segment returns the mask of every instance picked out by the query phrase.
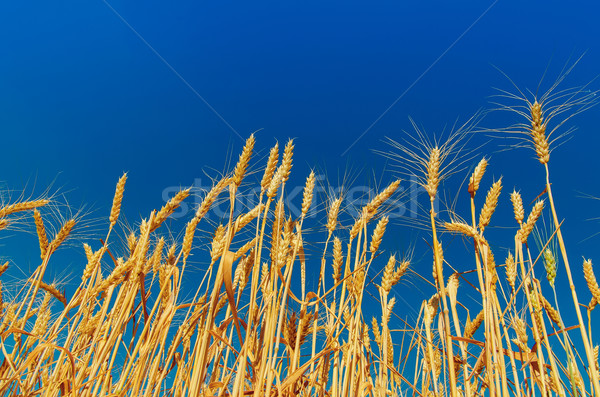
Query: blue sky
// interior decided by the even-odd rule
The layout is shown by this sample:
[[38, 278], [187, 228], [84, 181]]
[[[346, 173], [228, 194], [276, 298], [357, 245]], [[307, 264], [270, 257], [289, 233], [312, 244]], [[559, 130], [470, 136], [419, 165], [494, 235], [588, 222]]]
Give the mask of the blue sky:
[[[352, 2], [304, 1], [215, 2], [193, 1], [66, 1], [58, 2], [4, 2], [0, 14], [0, 130], [3, 138], [0, 180], [9, 189], [40, 192], [53, 182], [76, 208], [87, 202], [96, 218], [108, 213], [117, 178], [125, 171], [130, 172], [123, 212], [131, 223], [163, 204], [162, 192], [172, 186], [190, 186], [196, 179], [223, 169], [242, 147], [242, 139], [257, 129], [257, 146], [264, 157], [273, 142], [296, 138], [296, 183], [301, 183], [313, 166], [328, 174], [333, 183], [349, 168], [353, 174], [362, 171], [356, 183], [390, 182], [386, 161], [372, 150], [388, 150], [383, 138], [403, 139], [403, 130], [410, 130], [409, 115], [427, 131], [435, 134], [481, 109], [489, 109], [493, 86], [511, 90], [510, 82], [495, 68], [501, 69], [521, 87], [535, 89], [547, 67], [546, 88], [565, 64], [586, 53], [564, 86], [587, 84], [600, 72], [600, 7], [596, 2], [530, 1], [405, 2], [401, 1]], [[579, 272], [581, 254], [596, 260], [599, 236], [582, 241], [598, 231], [598, 221], [586, 220], [598, 216], [600, 202], [579, 197], [585, 194], [600, 197], [597, 160], [599, 107], [578, 116], [571, 124], [579, 127], [570, 140], [554, 153], [550, 164], [561, 217], [567, 218], [565, 228], [574, 266]], [[496, 178], [504, 175], [505, 189], [496, 227], [513, 227], [508, 195], [514, 186], [522, 190], [527, 204], [543, 189], [542, 169], [527, 149], [499, 151], [506, 142], [494, 139], [480, 152], [492, 155], [485, 188]], [[386, 246], [390, 251], [413, 244], [419, 253], [427, 248], [410, 230], [391, 232], [398, 239], [406, 232], [414, 240]], [[492, 128], [506, 127], [516, 120], [510, 115], [492, 114], [481, 125]], [[18, 250], [14, 253], [25, 268], [36, 263]], [[474, 146], [489, 139], [477, 136]], [[5, 245], [3, 255], [13, 251]]]

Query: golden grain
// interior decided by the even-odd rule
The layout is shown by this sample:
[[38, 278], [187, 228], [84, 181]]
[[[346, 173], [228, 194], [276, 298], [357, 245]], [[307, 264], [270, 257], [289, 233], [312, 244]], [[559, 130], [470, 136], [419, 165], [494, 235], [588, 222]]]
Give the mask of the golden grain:
[[394, 192], [398, 189], [401, 180], [395, 180], [369, 202], [364, 209], [366, 214], [366, 222], [368, 222], [376, 213], [380, 206], [390, 198]]
[[271, 148], [266, 168], [265, 169], [261, 183], [261, 193], [265, 193], [268, 188], [270, 183], [273, 178], [277, 166], [279, 154], [279, 147], [277, 142], [274, 147]]
[[468, 190], [471, 196], [474, 197], [476, 193], [479, 188], [480, 183], [483, 176], [487, 167], [488, 163], [487, 159], [484, 157], [478, 164], [474, 170], [471, 176], [469, 181]]
[[237, 163], [234, 171], [234, 175], [232, 181], [235, 186], [239, 187], [245, 175], [254, 148], [255, 142], [254, 134], [251, 134], [249, 138], [246, 140], [245, 145]]
[[553, 307], [550, 303], [543, 295], [539, 295], [541, 303], [547, 314], [549, 319], [553, 321], [554, 323], [560, 327], [562, 324], [559, 312], [555, 309]]
[[444, 223], [444, 226], [448, 231], [463, 234], [468, 237], [477, 238], [479, 234], [476, 229], [462, 222], [453, 221]]
[[521, 225], [524, 219], [524, 209], [523, 205], [522, 198], [519, 192], [513, 190], [510, 197], [513, 207], [514, 216], [519, 225]]
[[46, 283], [42, 281], [39, 286], [40, 286], [40, 288], [46, 291], [53, 296], [66, 307], [67, 305], [67, 301], [65, 295], [58, 290], [53, 284], [51, 285]]
[[483, 322], [484, 318], [484, 314], [485, 314], [483, 310], [481, 310], [478, 314], [473, 321], [468, 321], [466, 325], [465, 326], [464, 333], [464, 337], [468, 339], [473, 337], [475, 333], [479, 328]]
[[284, 149], [284, 153], [282, 158], [281, 171], [281, 181], [285, 183], [288, 180], [292, 166], [293, 152], [294, 147], [293, 140], [290, 139], [287, 143]]
[[315, 175], [312, 170], [308, 178], [307, 178], [303, 194], [303, 198], [302, 205], [301, 209], [302, 217], [306, 216], [311, 205], [313, 196], [313, 192], [315, 185]]
[[[345, 216], [340, 214], [342, 196], [330, 201], [325, 225], [302, 228], [313, 205], [316, 176], [312, 171], [305, 182], [300, 215], [292, 207], [284, 183], [289, 180], [293, 153], [293, 141], [287, 143], [281, 165], [277, 169], [278, 145], [272, 148], [264, 174], [247, 204], [239, 186], [246, 181], [255, 138], [251, 136], [247, 142], [231, 177], [221, 179], [206, 195], [192, 218], [182, 225], [184, 232], [174, 230], [172, 242], [166, 250], [164, 237], [153, 233], [190, 193], [185, 189], [121, 238], [108, 240], [119, 215], [126, 174], [118, 182], [111, 212], [108, 236], [96, 251], [84, 243], [86, 263], [80, 286], [68, 297], [54, 285], [43, 283], [47, 260], [36, 269], [26, 288], [15, 288], [0, 280], [0, 328], [7, 365], [0, 366], [0, 393], [97, 396], [102, 395], [244, 395], [249, 393], [340, 397], [347, 395], [397, 396], [406, 393], [433, 396], [465, 397], [484, 393], [501, 397], [535, 395], [564, 395], [571, 381], [580, 391], [592, 384], [595, 371], [587, 371], [583, 362], [598, 370], [598, 348], [570, 351], [580, 344], [567, 341], [558, 307], [549, 303], [532, 271], [524, 288], [517, 288], [517, 268], [525, 278], [535, 256], [524, 243], [540, 217], [545, 202], [537, 201], [525, 223], [521, 196], [515, 190], [510, 198], [520, 227], [505, 263], [506, 280], [498, 280], [493, 252], [503, 247], [482, 236], [499, 205], [500, 180], [492, 185], [476, 225], [474, 198], [488, 164], [483, 157], [469, 178], [471, 210], [469, 224], [451, 211], [439, 211], [432, 204], [430, 216], [435, 264], [433, 281], [419, 262], [414, 270], [420, 293], [431, 296], [414, 315], [406, 307], [416, 289], [391, 294], [393, 287], [407, 274], [411, 261], [395, 259], [413, 257], [412, 247], [403, 254], [379, 256], [384, 234], [392, 232], [391, 217], [379, 215], [400, 185], [396, 180], [364, 206], [345, 237], [332, 235]], [[452, 173], [441, 167], [449, 147], [430, 145], [417, 152], [424, 175], [419, 181], [432, 201], [437, 195], [442, 177]], [[71, 235], [76, 220], [67, 220], [49, 244], [40, 212], [33, 208], [41, 254], [47, 258]], [[193, 239], [201, 221], [227, 186], [231, 195], [223, 199], [224, 215], [218, 222], [207, 222], [215, 231], [211, 237], [205, 231]], [[591, 261], [585, 259], [582, 271], [593, 297], [588, 309], [590, 327], [600, 292]], [[558, 264], [553, 244], [541, 252], [549, 283], [554, 283]], [[436, 231], [440, 223], [448, 231], [476, 240], [452, 245], [452, 236]], [[184, 266], [193, 248], [196, 254], [200, 278]], [[315, 257], [321, 258], [321, 274], [311, 283], [310, 268]], [[105, 265], [102, 259], [107, 252], [116, 265], [105, 279], [102, 275]], [[538, 135], [544, 124], [541, 107], [531, 116]], [[364, 314], [380, 312], [371, 321], [373, 344]], [[462, 245], [468, 247], [474, 257], [455, 256]], [[181, 287], [184, 283], [198, 280], [195, 294]], [[381, 275], [378, 298], [369, 290]], [[28, 206], [4, 206], [5, 215]], [[335, 285], [325, 286], [324, 277], [330, 270]], [[527, 346], [529, 334], [535, 338], [535, 348]], [[452, 270], [447, 281], [438, 270]], [[579, 375], [587, 372], [592, 380], [586, 383]], [[260, 216], [255, 228], [243, 229]], [[379, 299], [380, 311], [372, 305], [372, 298]], [[50, 306], [52, 296], [63, 304]], [[472, 321], [467, 313], [480, 311]], [[35, 286], [46, 292], [42, 299]], [[113, 258], [116, 251], [125, 257]]]
[[516, 277], [517, 273], [517, 269], [515, 261], [513, 255], [509, 252], [508, 256], [505, 263], [506, 273], [507, 280], [512, 290], [514, 291], [515, 287]]
[[189, 188], [180, 191], [164, 205], [154, 218], [152, 224], [150, 228], [150, 232], [156, 230], [168, 217], [172, 215], [175, 210], [180, 206], [181, 202], [189, 196], [191, 188]]
[[388, 295], [393, 285], [394, 273], [396, 262], [395, 256], [391, 255], [384, 269], [384, 272], [382, 278], [382, 282], [381, 287], [385, 294]]
[[427, 164], [426, 169], [426, 181], [425, 188], [432, 201], [436, 197], [437, 191], [439, 185], [440, 177], [440, 160], [441, 154], [440, 149], [436, 146], [430, 150]]
[[40, 213], [36, 208], [34, 211], [34, 219], [39, 242], [41, 260], [45, 257], [49, 243], [47, 237], [46, 231], [43, 220]]
[[526, 242], [529, 235], [533, 230], [534, 226], [541, 214], [544, 207], [544, 201], [539, 199], [535, 204], [532, 210], [525, 223], [521, 227], [517, 234], [517, 238], [522, 242]]
[[599, 286], [593, 270], [592, 262], [588, 259], [589, 260], [584, 260], [583, 266], [584, 276], [590, 291], [597, 302], [600, 301], [600, 286]]
[[333, 251], [333, 278], [336, 284], [340, 281], [341, 277], [341, 269], [343, 261], [342, 246], [341, 240], [337, 236], [334, 240]]
[[123, 197], [125, 185], [127, 179], [127, 175], [125, 172], [122, 177], [118, 180], [111, 210], [109, 220], [111, 228], [116, 224], [118, 218], [120, 213]]
[[339, 197], [339, 198], [333, 201], [329, 209], [327, 220], [326, 228], [328, 229], [330, 235], [334, 231], [337, 225], [337, 221], [340, 208], [342, 200], [342, 197]]
[[540, 163], [545, 164], [549, 161], [549, 143], [546, 134], [546, 124], [543, 119], [543, 112], [542, 105], [536, 101], [530, 106], [531, 120], [531, 125], [530, 134], [533, 140], [535, 149]]
[[63, 225], [57, 234], [54, 239], [48, 246], [48, 252], [51, 253], [55, 251], [67, 238], [71, 232], [76, 223], [75, 219], [70, 219]]
[[377, 224], [374, 230], [371, 241], [370, 248], [370, 253], [374, 253], [378, 250], [380, 245], [388, 223], [389, 221], [389, 217], [382, 217]]
[[3, 218], [14, 213], [25, 211], [37, 208], [45, 205], [49, 203], [49, 200], [45, 199], [41, 199], [37, 200], [27, 201], [16, 203], [10, 204], [0, 208], [0, 218]]
[[488, 226], [492, 216], [496, 208], [498, 203], [498, 199], [502, 188], [502, 178], [494, 183], [488, 192], [485, 202], [480, 214], [479, 221], [479, 228], [481, 232]]

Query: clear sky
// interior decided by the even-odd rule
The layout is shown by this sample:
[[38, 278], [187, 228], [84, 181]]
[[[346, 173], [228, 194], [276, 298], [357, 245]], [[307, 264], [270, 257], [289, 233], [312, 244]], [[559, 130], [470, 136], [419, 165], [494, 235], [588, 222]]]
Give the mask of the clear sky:
[[[482, 109], [490, 109], [494, 87], [512, 90], [510, 83], [497, 69], [504, 71], [518, 86], [535, 91], [545, 70], [549, 69], [541, 89], [549, 87], [564, 65], [585, 54], [563, 87], [586, 84], [600, 74], [600, 6], [595, 1], [399, 1], [218, 1], [62, 1], [3, 2], [0, 8], [0, 130], [3, 152], [0, 158], [0, 179], [7, 189], [41, 192], [52, 183], [76, 209], [87, 203], [94, 211], [90, 217], [102, 217], [109, 211], [116, 180], [126, 170], [129, 175], [123, 213], [132, 224], [163, 204], [163, 192], [173, 187], [207, 183], [207, 173], [224, 170], [232, 155], [236, 157], [246, 137], [257, 129], [257, 147], [263, 157], [274, 142], [296, 137], [295, 183], [300, 184], [314, 166], [335, 185], [346, 170], [356, 175], [358, 184], [388, 183], [391, 179], [384, 159], [372, 150], [388, 150], [383, 138], [404, 139], [403, 130], [410, 130], [409, 115], [428, 133], [436, 133]], [[555, 151], [550, 164], [559, 207], [574, 267], [580, 275], [582, 254], [600, 264], [597, 233], [600, 202], [580, 196], [599, 196], [598, 157], [600, 106], [573, 119], [569, 126], [579, 127], [569, 141]], [[491, 224], [501, 227], [514, 227], [508, 195], [516, 185], [528, 203], [543, 190], [543, 172], [530, 150], [499, 151], [507, 142], [496, 138], [478, 153], [490, 155], [491, 167], [482, 188], [487, 188], [493, 179], [504, 175], [503, 208]], [[417, 259], [426, 253], [426, 244], [409, 231], [394, 230], [385, 249], [394, 251], [414, 245]], [[493, 114], [481, 123], [491, 129], [506, 127], [516, 120], [510, 114]], [[4, 246], [0, 255], [15, 254], [23, 267], [35, 264], [35, 258]], [[430, 274], [428, 256], [420, 263]], [[456, 176], [456, 186], [462, 181], [466, 171]], [[499, 261], [503, 261], [506, 251], [498, 250]], [[476, 137], [474, 147], [488, 138]], [[464, 190], [458, 201], [468, 202]], [[598, 82], [591, 82], [590, 89], [599, 89]]]

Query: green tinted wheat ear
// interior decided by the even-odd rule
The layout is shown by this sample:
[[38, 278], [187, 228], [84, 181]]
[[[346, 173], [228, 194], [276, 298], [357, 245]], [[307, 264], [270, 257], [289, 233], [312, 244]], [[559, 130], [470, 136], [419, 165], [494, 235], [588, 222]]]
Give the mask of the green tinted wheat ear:
[[488, 192], [485, 202], [480, 214], [479, 221], [479, 227], [482, 232], [489, 223], [494, 212], [497, 206], [498, 200], [502, 187], [502, 177], [496, 182], [494, 183]]
[[549, 160], [549, 143], [546, 134], [546, 124], [543, 119], [543, 114], [542, 105], [536, 101], [530, 106], [531, 120], [531, 125], [530, 134], [533, 141], [537, 156], [541, 164], [546, 164]]
[[125, 172], [119, 180], [117, 184], [110, 215], [109, 220], [112, 228], [116, 223], [120, 213], [123, 196], [125, 185], [127, 179], [127, 175]]
[[589, 289], [595, 299], [600, 302], [600, 288], [594, 273], [592, 264], [591, 260], [584, 260], [583, 266], [584, 274], [585, 279], [587, 283]]
[[554, 286], [554, 282], [556, 277], [557, 267], [556, 259], [552, 251], [548, 248], [545, 248], [543, 255], [544, 261], [547, 277], [547, 279], [551, 286]]
[[469, 183], [468, 187], [468, 191], [473, 198], [479, 188], [480, 183], [483, 176], [487, 167], [488, 163], [487, 159], [484, 157], [478, 164], [472, 174]]
[[239, 187], [245, 175], [253, 150], [255, 142], [254, 134], [252, 134], [246, 141], [245, 145], [237, 163], [234, 172], [233, 180], [232, 181], [236, 187]]

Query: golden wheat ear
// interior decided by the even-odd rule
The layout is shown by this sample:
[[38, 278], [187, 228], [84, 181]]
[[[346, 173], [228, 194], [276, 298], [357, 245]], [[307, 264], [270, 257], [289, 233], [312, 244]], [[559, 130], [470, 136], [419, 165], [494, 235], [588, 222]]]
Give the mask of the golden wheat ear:
[[497, 130], [495, 131], [509, 134], [517, 139], [518, 143], [512, 146], [528, 146], [534, 149], [539, 162], [544, 165], [549, 162], [552, 149], [558, 146], [563, 139], [574, 131], [574, 128], [564, 129], [564, 125], [572, 118], [598, 104], [598, 91], [590, 90], [589, 83], [585, 85], [567, 88], [559, 88], [581, 59], [581, 57], [569, 66], [565, 66], [556, 79], [545, 92], [539, 95], [540, 86], [535, 94], [520, 88], [504, 73], [516, 92], [498, 89], [497, 101], [492, 102], [498, 106], [497, 110], [508, 111], [517, 115], [521, 118], [520, 122], [510, 127]]

